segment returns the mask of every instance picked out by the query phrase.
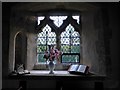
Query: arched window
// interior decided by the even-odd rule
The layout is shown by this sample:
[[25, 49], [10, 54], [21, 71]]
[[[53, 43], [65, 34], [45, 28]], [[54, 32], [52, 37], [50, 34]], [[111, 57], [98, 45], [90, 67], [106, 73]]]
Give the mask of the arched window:
[[37, 41], [37, 61], [40, 62], [45, 62], [44, 57], [43, 59], [44, 53], [47, 49], [48, 51], [48, 45], [56, 45], [56, 36], [55, 32], [51, 32], [51, 27], [47, 24], [42, 30], [42, 32], [38, 33], [37, 38], [38, 36]]
[[[66, 27], [66, 28], [64, 32], [61, 33], [61, 40], [60, 38], [61, 44], [61, 51], [65, 54], [62, 58], [62, 62], [79, 62], [79, 58], [80, 48], [80, 37], [79, 33], [75, 31], [73, 26], [70, 24]], [[66, 54], [67, 52], [67, 56]]]
[[46, 16], [40, 16], [38, 17], [37, 32], [37, 59], [38, 63], [45, 62], [44, 57], [43, 59], [44, 53], [47, 49], [48, 51], [48, 45], [54, 45], [63, 53], [61, 57], [61, 62], [70, 63], [68, 62], [72, 63], [76, 63], [75, 62], [79, 63], [80, 61], [80, 31], [79, 33], [80, 29], [80, 15], [70, 15], [72, 16], [68, 15], [46, 15], [48, 16], [44, 15]]

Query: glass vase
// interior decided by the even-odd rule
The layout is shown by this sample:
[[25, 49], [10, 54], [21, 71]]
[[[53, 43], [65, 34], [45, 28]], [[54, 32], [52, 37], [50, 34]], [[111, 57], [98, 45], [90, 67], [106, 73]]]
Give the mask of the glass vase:
[[55, 64], [53, 60], [49, 62], [48, 67], [50, 72], [48, 73], [50, 74], [54, 74]]

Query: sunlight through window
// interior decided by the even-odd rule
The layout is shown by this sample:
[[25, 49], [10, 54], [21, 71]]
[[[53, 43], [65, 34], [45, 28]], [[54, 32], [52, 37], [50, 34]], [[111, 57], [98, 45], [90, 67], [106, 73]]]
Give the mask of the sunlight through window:
[[53, 20], [54, 20], [54, 24], [58, 27], [59, 27], [63, 24], [63, 20], [64, 20], [68, 17], [66, 16], [50, 16], [50, 19]]
[[75, 19], [76, 19], [78, 24], [79, 24], [80, 21], [78, 20], [80, 20], [79, 17], [80, 16], [72, 16], [74, 20]]
[[38, 25], [41, 23], [39, 22], [45, 18], [46, 17], [42, 16], [39, 16], [38, 19]]

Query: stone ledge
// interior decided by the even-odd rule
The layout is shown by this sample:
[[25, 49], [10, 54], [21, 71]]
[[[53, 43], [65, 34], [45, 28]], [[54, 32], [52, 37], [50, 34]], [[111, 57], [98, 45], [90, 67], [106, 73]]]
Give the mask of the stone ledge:
[[[35, 64], [33, 69], [36, 70], [48, 70], [48, 65], [46, 64], [42, 64], [39, 63]], [[71, 65], [67, 64], [55, 64], [55, 70], [68, 70], [69, 66]]]

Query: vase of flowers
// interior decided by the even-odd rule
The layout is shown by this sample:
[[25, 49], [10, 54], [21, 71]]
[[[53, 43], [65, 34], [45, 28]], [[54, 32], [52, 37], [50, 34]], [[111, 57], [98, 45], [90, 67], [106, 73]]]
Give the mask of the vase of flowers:
[[50, 71], [49, 74], [54, 74], [55, 65], [54, 61], [49, 61], [48, 67]]
[[47, 60], [49, 64], [48, 65], [49, 70], [50, 70], [49, 74], [54, 74], [55, 65], [54, 61], [56, 60], [59, 64], [60, 63], [59, 59], [61, 54], [59, 50], [55, 48], [53, 47], [55, 46], [49, 46], [49, 50], [45, 52], [44, 57], [46, 60], [46, 62]]

